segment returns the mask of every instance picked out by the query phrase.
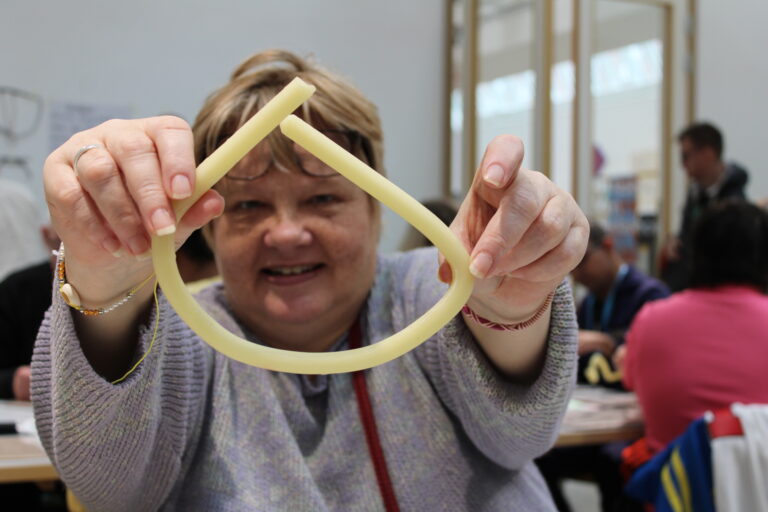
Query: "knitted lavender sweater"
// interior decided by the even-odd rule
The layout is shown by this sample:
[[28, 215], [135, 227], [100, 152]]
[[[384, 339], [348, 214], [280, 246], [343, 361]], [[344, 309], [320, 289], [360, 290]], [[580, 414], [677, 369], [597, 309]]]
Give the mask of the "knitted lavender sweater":
[[[56, 296], [38, 337], [33, 363], [32, 391], [38, 430], [47, 451], [65, 483], [90, 510], [129, 511], [171, 510], [188, 511], [381, 511], [383, 507], [349, 374], [331, 375], [312, 382], [305, 377], [256, 369], [231, 360], [210, 349], [176, 315], [165, 300], [161, 298], [159, 333], [153, 350], [132, 376], [115, 386], [95, 374], [80, 349], [68, 308]], [[405, 356], [366, 372], [376, 423], [401, 511], [449, 511], [554, 510], [546, 486], [531, 461], [552, 446], [574, 381], [577, 335], [569, 286], [562, 284], [554, 300], [546, 360], [541, 376], [529, 387], [509, 383], [491, 367], [459, 316], [431, 339]], [[403, 328], [429, 308], [446, 290], [436, 279], [437, 258], [433, 249], [380, 258], [377, 274], [363, 317], [364, 343], [375, 342]], [[199, 294], [198, 300], [223, 326], [242, 335], [218, 285]], [[145, 326], [140, 349], [143, 353], [152, 331]]]

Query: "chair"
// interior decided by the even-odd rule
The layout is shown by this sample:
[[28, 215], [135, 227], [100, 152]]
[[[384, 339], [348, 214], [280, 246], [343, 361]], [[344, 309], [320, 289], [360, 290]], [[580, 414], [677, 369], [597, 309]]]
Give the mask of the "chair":
[[733, 404], [730, 408], [715, 412], [709, 428], [711, 440], [714, 499], [718, 512], [753, 511], [768, 511], [768, 404]]
[[768, 510], [768, 405], [758, 404], [749, 405], [733, 404], [730, 408], [709, 412], [692, 423], [686, 431], [665, 449], [635, 471], [626, 487], [626, 492], [632, 497], [653, 504], [657, 512], [669, 511], [680, 512], [727, 512]]

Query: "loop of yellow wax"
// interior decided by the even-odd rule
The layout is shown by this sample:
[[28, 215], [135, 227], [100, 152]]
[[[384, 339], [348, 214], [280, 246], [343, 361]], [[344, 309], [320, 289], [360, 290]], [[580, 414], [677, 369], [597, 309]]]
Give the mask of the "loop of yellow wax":
[[589, 383], [595, 385], [599, 384], [601, 376], [603, 381], [610, 384], [622, 381], [623, 376], [621, 371], [617, 369], [613, 369], [605, 356], [599, 352], [595, 352], [590, 358], [585, 372], [585, 376]]
[[469, 271], [469, 256], [459, 241], [441, 221], [417, 201], [303, 121], [290, 114], [313, 93], [314, 88], [296, 78], [197, 168], [195, 194], [189, 199], [174, 204], [178, 218], [253, 147], [279, 124], [285, 135], [292, 139], [399, 214], [428, 237], [441, 251], [452, 267], [453, 280], [446, 295], [426, 313], [400, 332], [372, 345], [342, 352], [312, 353], [281, 350], [252, 343], [233, 334], [222, 327], [199, 306], [184, 285], [176, 265], [173, 235], [152, 238], [152, 254], [157, 278], [169, 302], [190, 328], [212, 347], [227, 356], [243, 363], [275, 371], [310, 374], [327, 374], [357, 371], [385, 363], [410, 351], [435, 333], [458, 313], [472, 292], [473, 279]]

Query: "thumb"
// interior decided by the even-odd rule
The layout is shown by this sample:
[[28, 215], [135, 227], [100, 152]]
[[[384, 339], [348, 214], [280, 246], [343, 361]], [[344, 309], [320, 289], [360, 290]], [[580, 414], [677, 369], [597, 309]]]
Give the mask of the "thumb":
[[224, 199], [216, 190], [209, 190], [203, 194], [185, 214], [179, 223], [176, 233], [176, 247], [180, 247], [192, 232], [200, 228], [223, 213], [224, 207]]
[[[450, 225], [449, 228], [453, 233], [467, 252], [471, 253], [474, 244], [472, 223], [469, 222], [473, 199], [471, 192], [461, 204], [457, 213]], [[450, 264], [439, 251], [438, 256], [438, 279], [443, 282], [449, 284], [452, 282], [452, 270]]]

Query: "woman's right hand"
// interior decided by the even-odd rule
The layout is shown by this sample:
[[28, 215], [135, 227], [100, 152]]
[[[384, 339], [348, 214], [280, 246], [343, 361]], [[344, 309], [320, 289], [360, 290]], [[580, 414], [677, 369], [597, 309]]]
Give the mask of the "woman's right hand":
[[615, 369], [622, 374], [624, 374], [626, 358], [626, 352], [627, 350], [626, 345], [620, 345], [614, 352], [612, 359]]
[[[66, 248], [67, 279], [78, 292], [84, 307], [105, 306], [151, 275], [150, 242], [152, 235], [175, 232], [177, 248], [193, 231], [223, 212], [223, 198], [214, 191], [207, 191], [185, 215], [177, 227], [170, 199], [188, 198], [194, 189], [195, 169], [192, 132], [188, 124], [180, 118], [164, 116], [135, 120], [113, 120], [74, 135], [46, 159], [44, 170], [45, 194], [53, 224]], [[78, 150], [89, 145], [99, 145], [82, 153], [75, 170], [73, 162]]]

